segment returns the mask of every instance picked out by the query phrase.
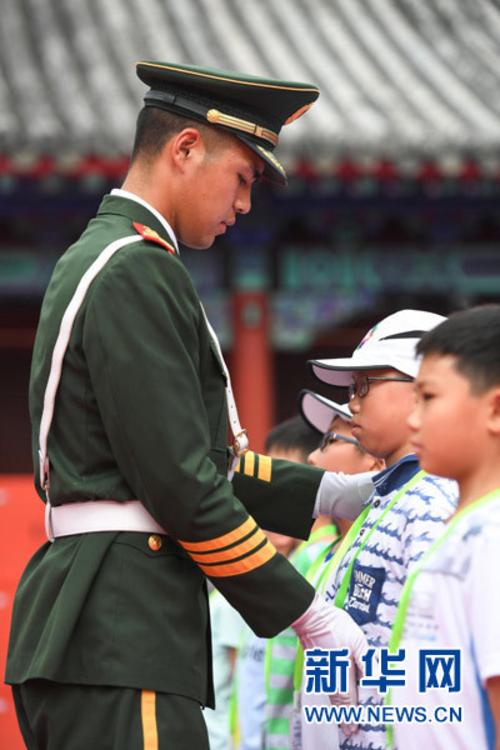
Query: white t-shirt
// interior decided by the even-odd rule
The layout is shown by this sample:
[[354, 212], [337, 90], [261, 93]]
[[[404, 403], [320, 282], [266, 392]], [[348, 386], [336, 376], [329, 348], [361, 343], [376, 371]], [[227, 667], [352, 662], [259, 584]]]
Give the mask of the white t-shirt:
[[[425, 706], [431, 722], [396, 724], [395, 729], [396, 746], [402, 750], [417, 750], [437, 748], [452, 748], [456, 750], [488, 750], [494, 747], [494, 731], [485, 688], [487, 678], [500, 675], [500, 583], [498, 579], [500, 568], [500, 497], [463, 515], [451, 533], [423, 564], [423, 570], [417, 577], [412, 591], [400, 648], [406, 648], [406, 685], [392, 690], [392, 705]], [[445, 688], [432, 688], [419, 693], [419, 669], [418, 652], [422, 649], [461, 649], [461, 692], [450, 692]], [[462, 722], [436, 723], [435, 709], [441, 706], [462, 707]]]
[[265, 657], [266, 639], [256, 636], [249, 627], [245, 626], [243, 638], [238, 653], [236, 675], [237, 701], [237, 712], [239, 732], [239, 743], [238, 750], [261, 750], [263, 745], [264, 729], [264, 710], [266, 698], [265, 687]]

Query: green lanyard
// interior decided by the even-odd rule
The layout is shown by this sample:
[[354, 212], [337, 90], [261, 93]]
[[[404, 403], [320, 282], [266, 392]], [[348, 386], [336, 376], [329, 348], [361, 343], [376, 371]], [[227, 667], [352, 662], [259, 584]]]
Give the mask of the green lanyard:
[[[369, 530], [353, 557], [344, 575], [335, 599], [335, 606], [343, 608], [353, 571], [354, 565], [360, 553], [376, 529], [387, 514], [403, 495], [425, 475], [424, 471], [420, 470], [398, 491], [385, 508], [373, 526]], [[332, 572], [339, 566], [358, 535], [361, 528], [372, 507], [370, 503], [360, 514], [350, 528], [339, 547], [327, 565], [325, 565], [316, 584], [317, 590], [323, 593]], [[300, 691], [301, 687], [303, 670], [303, 651], [300, 647], [295, 664], [294, 687], [296, 691]]]
[[327, 524], [320, 527], [313, 532], [307, 540], [302, 541], [300, 545], [294, 550], [290, 558], [292, 560], [305, 548], [310, 546], [330, 536], [337, 534], [338, 532], [337, 528], [335, 524]]
[[[315, 530], [310, 536], [308, 540], [303, 541], [291, 556], [290, 561], [292, 564], [295, 557], [306, 547], [311, 546], [338, 533], [337, 528], [334, 524], [327, 524]], [[266, 692], [269, 690], [272, 658], [272, 645], [273, 639], [268, 639], [265, 651], [265, 663], [264, 668]], [[340, 537], [338, 537], [332, 541], [332, 545], [328, 544], [325, 550], [321, 552], [308, 569], [305, 575], [306, 579], [310, 581], [311, 568], [317, 569], [333, 544], [337, 542]]]
[[[349, 529], [335, 553], [324, 567], [317, 581], [315, 586], [320, 593], [324, 593], [325, 588], [331, 574], [340, 564], [348, 550], [356, 538], [372, 506], [369, 503], [358, 516]], [[325, 552], [324, 559], [328, 556]]]
[[[424, 471], [420, 470], [398, 491], [387, 505], [375, 523], [366, 534], [363, 540], [356, 551], [343, 577], [335, 599], [335, 605], [340, 608], [343, 608], [352, 577], [354, 566], [359, 555], [373, 534], [385, 517], [394, 506], [407, 491], [421, 480], [425, 475]], [[371, 506], [367, 508], [370, 510]]]
[[495, 500], [500, 499], [500, 490], [496, 489], [456, 512], [441, 535], [432, 544], [407, 578], [401, 594], [400, 601], [396, 614], [389, 643], [389, 649], [393, 653], [398, 649], [402, 638], [405, 623], [412, 592], [415, 582], [425, 563], [435, 550], [442, 546], [445, 541], [452, 533], [461, 519], [475, 510]]
[[[451, 535], [462, 518], [479, 508], [493, 501], [500, 499], [500, 490], [496, 489], [456, 512], [441, 535], [431, 545], [409, 575], [403, 587], [389, 642], [389, 651], [394, 654], [399, 648], [403, 635], [408, 609], [416, 580], [427, 561], [444, 543]], [[393, 742], [393, 725], [387, 725], [386, 730], [388, 741], [388, 748], [392, 748]], [[391, 704], [391, 691], [389, 690], [386, 697], [385, 704]]]
[[[306, 580], [314, 586], [318, 590], [321, 583], [332, 568], [332, 564], [337, 560], [337, 552], [331, 559], [328, 565], [324, 566], [318, 579], [316, 581], [316, 576], [319, 569], [324, 565], [326, 558], [331, 551], [333, 547], [342, 537], [336, 539], [321, 552], [311, 565], [306, 574]], [[300, 691], [302, 679], [304, 656], [302, 647], [299, 641], [295, 661], [293, 683], [295, 692]], [[350, 535], [351, 528], [343, 541]], [[362, 514], [366, 515], [364, 510]]]

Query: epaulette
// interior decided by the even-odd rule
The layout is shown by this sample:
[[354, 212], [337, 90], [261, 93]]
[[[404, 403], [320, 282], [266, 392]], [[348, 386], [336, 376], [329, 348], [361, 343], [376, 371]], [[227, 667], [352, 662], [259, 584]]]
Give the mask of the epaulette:
[[160, 245], [170, 253], [175, 255], [176, 251], [174, 247], [164, 239], [154, 230], [147, 226], [134, 221], [132, 225], [136, 231], [146, 240], [154, 242]]

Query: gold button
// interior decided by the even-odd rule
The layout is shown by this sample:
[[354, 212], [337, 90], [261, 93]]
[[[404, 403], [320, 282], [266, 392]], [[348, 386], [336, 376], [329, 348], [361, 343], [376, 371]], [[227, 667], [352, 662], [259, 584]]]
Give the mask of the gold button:
[[161, 536], [155, 534], [150, 536], [148, 540], [148, 544], [151, 550], [155, 551], [159, 551], [161, 549], [163, 542]]

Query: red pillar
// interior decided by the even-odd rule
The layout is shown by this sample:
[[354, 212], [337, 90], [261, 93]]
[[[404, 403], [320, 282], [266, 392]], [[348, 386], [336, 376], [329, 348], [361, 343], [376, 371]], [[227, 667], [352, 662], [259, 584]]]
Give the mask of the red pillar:
[[273, 383], [273, 361], [270, 343], [268, 301], [266, 292], [261, 291], [236, 291], [232, 297], [233, 347], [231, 359], [231, 376], [242, 427], [247, 429], [249, 437], [251, 449], [261, 453], [264, 449], [264, 441], [274, 422]]

